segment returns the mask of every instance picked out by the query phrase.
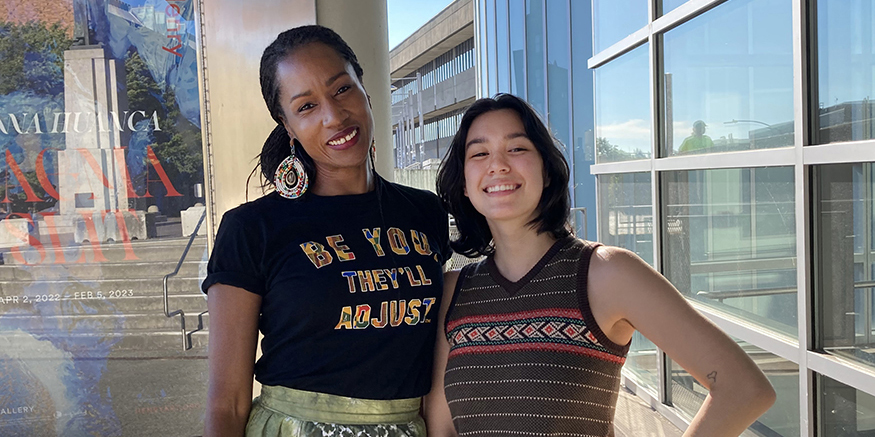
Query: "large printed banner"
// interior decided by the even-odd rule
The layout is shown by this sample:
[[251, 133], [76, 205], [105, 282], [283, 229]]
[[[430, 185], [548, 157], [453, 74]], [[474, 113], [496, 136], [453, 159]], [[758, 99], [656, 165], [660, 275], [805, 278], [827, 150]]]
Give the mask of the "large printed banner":
[[169, 281], [171, 307], [185, 310], [187, 330], [183, 335], [179, 316], [169, 318], [164, 315], [163, 276], [173, 271], [204, 213], [200, 100], [197, 69], [195, 6], [193, 0], [10, 0], [0, 7], [0, 436], [45, 436], [198, 435], [202, 425], [206, 367], [205, 358], [205, 301], [199, 290], [206, 249], [205, 239], [197, 236], [178, 274]]

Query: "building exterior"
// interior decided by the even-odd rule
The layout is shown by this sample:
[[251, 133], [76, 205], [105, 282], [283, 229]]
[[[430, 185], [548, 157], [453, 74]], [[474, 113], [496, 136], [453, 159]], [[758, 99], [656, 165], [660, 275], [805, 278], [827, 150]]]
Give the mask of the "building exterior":
[[477, 0], [475, 5], [479, 72], [478, 96], [490, 96], [500, 92], [513, 94], [525, 98], [542, 117], [562, 145], [572, 171], [573, 219], [579, 237], [596, 239], [596, 178], [589, 173], [589, 167], [595, 163], [593, 133], [593, 100], [592, 71], [587, 68], [587, 61], [592, 55], [591, 0]]
[[[480, 97], [506, 91], [525, 97], [540, 112], [562, 144], [573, 167], [575, 206], [590, 210], [590, 238], [631, 249], [670, 279], [695, 307], [731, 335], [765, 372], [778, 393], [777, 403], [747, 431], [750, 436], [852, 436], [875, 434], [875, 305], [873, 191], [873, 86], [875, 6], [870, 3], [790, 0], [475, 0]], [[682, 429], [702, 403], [707, 391], [651, 343], [636, 333], [625, 369], [624, 383]]]
[[457, 0], [449, 5], [410, 36], [390, 51], [393, 145], [395, 153], [396, 180], [434, 191], [434, 183], [437, 169], [459, 124], [463, 112], [475, 99], [477, 87], [475, 63], [474, 10], [471, 0]]

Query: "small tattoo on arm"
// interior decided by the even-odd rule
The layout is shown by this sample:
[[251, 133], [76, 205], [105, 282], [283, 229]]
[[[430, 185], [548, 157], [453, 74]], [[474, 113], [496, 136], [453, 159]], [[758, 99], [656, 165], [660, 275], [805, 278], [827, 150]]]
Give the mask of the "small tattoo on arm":
[[712, 382], [716, 382], [717, 378], [717, 371], [713, 371], [707, 375], [707, 377], [708, 379], [714, 381]]

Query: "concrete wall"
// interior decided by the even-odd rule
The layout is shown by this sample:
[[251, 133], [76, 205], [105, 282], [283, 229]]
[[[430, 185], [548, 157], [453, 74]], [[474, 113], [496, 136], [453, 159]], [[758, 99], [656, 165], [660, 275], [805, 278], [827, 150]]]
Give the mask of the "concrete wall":
[[[246, 201], [247, 178], [256, 163], [255, 158], [260, 152], [264, 141], [275, 125], [262, 99], [259, 82], [259, 63], [263, 50], [281, 32], [290, 28], [316, 22], [315, 0], [264, 0], [255, 5], [234, 0], [212, 0], [203, 4], [202, 42], [203, 80], [205, 84], [201, 88], [206, 109], [202, 112], [204, 132], [207, 183], [208, 219], [210, 242], [224, 212]], [[256, 174], [248, 184], [249, 200], [259, 197], [262, 193], [258, 187], [259, 178]]]

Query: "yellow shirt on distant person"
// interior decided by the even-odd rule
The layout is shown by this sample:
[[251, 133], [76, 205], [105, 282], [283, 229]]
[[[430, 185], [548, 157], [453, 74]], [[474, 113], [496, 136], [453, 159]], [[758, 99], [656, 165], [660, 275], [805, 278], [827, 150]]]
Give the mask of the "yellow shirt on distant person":
[[684, 139], [679, 149], [679, 154], [694, 153], [699, 153], [705, 149], [706, 149], [714, 146], [712, 139], [708, 135], [695, 136], [697, 135], [692, 135]]

